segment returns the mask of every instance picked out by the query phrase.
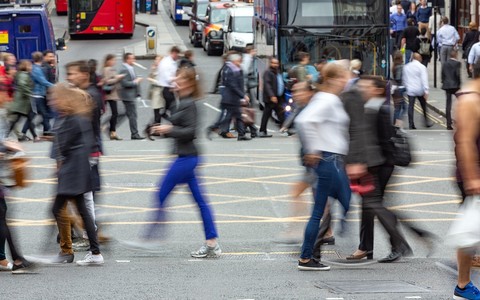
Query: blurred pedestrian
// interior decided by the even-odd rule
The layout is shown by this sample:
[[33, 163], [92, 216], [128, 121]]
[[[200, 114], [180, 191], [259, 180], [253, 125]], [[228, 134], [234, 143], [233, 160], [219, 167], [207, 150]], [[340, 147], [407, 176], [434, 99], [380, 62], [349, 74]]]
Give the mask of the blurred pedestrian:
[[394, 105], [394, 122], [395, 126], [399, 127], [403, 127], [404, 116], [407, 112], [407, 108], [405, 99], [405, 95], [406, 89], [402, 80], [404, 64], [403, 59], [403, 55], [400, 51], [396, 51], [393, 56], [392, 74], [392, 78], [394, 82], [392, 88], [393, 90], [392, 97]]
[[[480, 121], [480, 80], [477, 78], [464, 86], [459, 94], [459, 100], [456, 109], [456, 116], [455, 151], [458, 169], [462, 179], [462, 185], [460, 187], [465, 196], [476, 196], [480, 194], [480, 174], [478, 169], [478, 165], [480, 149], [478, 143], [480, 136], [480, 128], [478, 125]], [[458, 275], [457, 284], [454, 290], [454, 299], [479, 299], [480, 292], [470, 279], [471, 272], [472, 260], [475, 253], [476, 247], [472, 247], [461, 247], [457, 249], [457, 259]], [[466, 198], [467, 202], [462, 205], [470, 205], [469, 201], [476, 201], [478, 200]], [[472, 233], [469, 236], [475, 237]]]
[[472, 72], [470, 68], [468, 67], [470, 66], [468, 60], [469, 54], [474, 44], [479, 42], [480, 34], [477, 23], [473, 21], [471, 22], [470, 22], [468, 27], [469, 29], [467, 33], [465, 34], [465, 38], [463, 39], [462, 48], [463, 54], [462, 52], [462, 57], [465, 61], [468, 75], [468, 78], [472, 78]]
[[390, 33], [395, 40], [395, 49], [400, 49], [401, 47], [401, 40], [403, 36], [403, 32], [404, 30], [407, 26], [407, 16], [403, 13], [403, 9], [401, 4], [397, 4], [397, 8], [396, 12], [391, 14], [390, 17], [390, 25], [391, 23]]
[[[300, 158], [305, 169], [299, 180], [293, 184], [290, 193], [292, 199], [290, 213], [292, 219], [300, 216], [307, 210], [307, 202], [302, 198], [302, 194], [309, 188], [312, 188], [313, 199], [315, 199], [316, 182], [317, 177], [314, 169], [303, 164], [303, 147], [301, 144], [300, 154]], [[293, 85], [292, 90], [292, 96], [297, 106], [293, 116], [288, 122], [294, 122], [296, 118], [307, 105], [316, 92], [316, 86], [306, 82], [300, 82]], [[288, 222], [286, 229], [279, 234], [276, 240], [277, 242], [289, 244], [297, 243], [302, 234], [300, 224], [292, 222]], [[288, 126], [286, 123], [284, 126]]]
[[430, 62], [431, 58], [431, 54], [433, 50], [432, 44], [430, 39], [428, 37], [426, 28], [422, 28], [420, 32], [420, 34], [417, 38], [418, 46], [418, 52], [422, 57], [422, 64], [426, 67], [428, 67], [428, 63]]
[[213, 125], [210, 130], [214, 128], [219, 128], [221, 137], [229, 138], [229, 130], [232, 119], [235, 119], [235, 127], [238, 133], [237, 140], [240, 141], [247, 141], [251, 139], [245, 135], [245, 127], [241, 115], [241, 100], [243, 99], [248, 102], [249, 99], [245, 92], [243, 80], [243, 74], [241, 68], [242, 57], [238, 54], [231, 54], [229, 58], [222, 76], [222, 79], [224, 88], [222, 94], [221, 104], [224, 109], [225, 116], [221, 118], [217, 124]]
[[194, 53], [192, 50], [188, 50], [183, 53], [183, 57], [180, 60], [178, 64], [178, 68], [193, 68], [197, 65], [194, 62]]
[[[26, 273], [34, 267], [31, 263], [23, 257], [17, 247], [18, 246], [9, 228], [7, 221], [7, 203], [5, 197], [6, 197], [7, 189], [0, 183], [0, 271], [7, 271], [12, 270], [12, 273]], [[8, 92], [2, 83], [6, 75], [0, 71], [0, 153], [4, 156], [8, 152], [13, 153], [23, 151], [21, 147], [17, 143], [6, 140], [9, 130], [9, 126], [4, 106], [8, 98], [7, 96]], [[6, 242], [8, 242], [9, 249], [12, 260], [12, 262], [9, 261], [6, 256], [5, 249]], [[9, 172], [5, 169], [9, 166], [3, 161], [0, 165], [2, 173]]]
[[[105, 263], [100, 251], [94, 221], [86, 205], [84, 194], [92, 191], [92, 182], [90, 160], [91, 154], [96, 144], [90, 118], [94, 105], [91, 98], [87, 92], [75, 87], [71, 87], [66, 84], [58, 84], [53, 88], [52, 99], [52, 104], [59, 114], [54, 141], [58, 170], [57, 174], [58, 180], [57, 191], [52, 210], [55, 217], [60, 234], [61, 241], [61, 251], [55, 261], [62, 263], [68, 263], [73, 262], [74, 257], [71, 238], [71, 222], [65, 211], [66, 202], [73, 200], [83, 221], [88, 237], [90, 248], [83, 260], [76, 261], [78, 265], [96, 265]], [[88, 65], [85, 71], [88, 75]]]
[[451, 51], [457, 46], [457, 42], [460, 40], [460, 36], [455, 28], [449, 24], [449, 18], [444, 16], [442, 19], [443, 26], [436, 32], [437, 41], [441, 46], [440, 55], [440, 59], [442, 66], [449, 59]]
[[373, 259], [374, 233], [374, 220], [376, 216], [389, 235], [391, 244], [391, 253], [386, 257], [377, 261], [381, 263], [388, 263], [393, 262], [405, 255], [410, 254], [412, 250], [399, 230], [396, 216], [383, 206], [383, 197], [385, 188], [394, 168], [387, 156], [390, 151], [388, 144], [393, 134], [393, 127], [391, 123], [389, 107], [386, 103], [386, 82], [376, 76], [363, 76], [357, 85], [364, 99], [364, 143], [360, 145], [361, 149], [355, 149], [358, 144], [350, 148], [350, 152], [362, 152], [365, 162], [363, 172], [357, 170], [353, 173], [348, 171], [352, 169], [347, 165], [347, 172], [352, 180], [358, 180], [361, 185], [373, 184], [374, 190], [362, 194], [362, 211], [360, 237], [360, 244], [357, 250], [346, 259], [355, 260], [366, 258]]
[[[416, 27], [418, 25], [416, 17], [417, 7], [415, 2], [411, 2], [407, 0], [402, 0], [402, 7], [403, 7], [406, 14], [407, 19], [411, 19], [415, 22], [414, 23]], [[407, 9], [404, 8], [408, 7], [407, 8]]]
[[263, 73], [263, 97], [264, 107], [259, 134], [259, 138], [267, 138], [273, 136], [267, 132], [267, 125], [268, 121], [272, 116], [272, 112], [275, 111], [279, 122], [283, 124], [285, 120], [284, 113], [284, 109], [282, 105], [284, 102], [284, 91], [285, 87], [283, 77], [279, 69], [279, 63], [278, 59], [274, 57], [270, 57], [269, 62], [269, 68]]
[[412, 61], [404, 66], [402, 76], [403, 84], [405, 87], [409, 102], [408, 112], [409, 126], [410, 129], [416, 129], [414, 122], [414, 111], [415, 99], [419, 100], [423, 111], [425, 127], [431, 127], [433, 124], [428, 120], [427, 113], [427, 107], [426, 103], [428, 99], [429, 92], [428, 73], [427, 69], [421, 62], [421, 55], [414, 52]]
[[[54, 85], [46, 79], [44, 70], [42, 69], [43, 59], [43, 52], [32, 52], [32, 58], [33, 62], [31, 75], [34, 85], [32, 92], [32, 102], [33, 108], [31, 114], [31, 122], [35, 122], [33, 120], [35, 114], [39, 114], [42, 118], [43, 126], [43, 135], [46, 136], [50, 135], [51, 124], [50, 123], [51, 115], [51, 111], [49, 107], [49, 103], [47, 101], [47, 90]], [[24, 125], [22, 131], [25, 137], [26, 132], [31, 126], [29, 121], [27, 120]]]
[[245, 53], [242, 54], [242, 65], [241, 65], [244, 77], [245, 90], [250, 99], [250, 103], [252, 106], [255, 101], [255, 96], [252, 90], [256, 88], [258, 85], [257, 79], [257, 75], [255, 71], [256, 65], [256, 49], [252, 48], [254, 47], [250, 45], [245, 48]]
[[[175, 81], [175, 91], [179, 99], [178, 103], [174, 105], [173, 112], [170, 120], [172, 124], [153, 126], [151, 129], [152, 133], [156, 133], [174, 139], [174, 149], [173, 153], [178, 156], [169, 168], [165, 176], [162, 180], [159, 186], [156, 194], [158, 198], [154, 222], [149, 228], [145, 237], [149, 239], [155, 236], [158, 227], [164, 225], [165, 217], [165, 202], [172, 191], [178, 184], [188, 184], [193, 197], [197, 204], [200, 211], [204, 226], [205, 240], [205, 244], [198, 250], [191, 253], [191, 256], [196, 258], [217, 257], [221, 255], [221, 250], [217, 241], [218, 235], [216, 230], [212, 211], [205, 199], [198, 183], [196, 171], [197, 166], [200, 162], [198, 150], [194, 142], [198, 126], [198, 116], [197, 107], [195, 101], [201, 97], [200, 85], [196, 78], [196, 72], [192, 69], [189, 68], [180, 70]], [[137, 247], [142, 249], [142, 244]]]
[[140, 91], [139, 86], [143, 78], [136, 75], [135, 70], [134, 71], [135, 56], [131, 53], [124, 53], [124, 62], [120, 71], [120, 75], [124, 75], [119, 83], [121, 87], [119, 91], [119, 95], [125, 107], [127, 117], [129, 121], [129, 125], [131, 134], [131, 140], [142, 140], [146, 138], [139, 135], [138, 131], [137, 118], [138, 118], [137, 111], [136, 98], [140, 95]]
[[419, 30], [414, 24], [412, 19], [408, 19], [407, 21], [408, 27], [404, 29], [403, 34], [401, 46], [400, 49], [405, 48], [405, 62], [408, 63], [410, 62], [412, 54], [418, 51], [417, 37], [421, 34]]
[[51, 50], [46, 50], [44, 51], [43, 52], [43, 62], [42, 66], [45, 73], [46, 78], [50, 83], [55, 84], [57, 81], [57, 75], [56, 58], [55, 53]]
[[150, 72], [148, 80], [150, 81], [150, 91], [149, 93], [154, 115], [154, 123], [159, 124], [161, 123], [161, 116], [165, 107], [165, 101], [163, 97], [163, 87], [159, 85], [158, 81], [157, 81], [159, 69], [159, 65], [164, 56], [157, 55], [150, 69]]
[[117, 122], [119, 117], [118, 110], [118, 103], [120, 102], [119, 91], [119, 83], [126, 74], [118, 74], [115, 69], [116, 61], [116, 56], [112, 54], [107, 54], [104, 60], [103, 70], [102, 74], [103, 78], [102, 88], [105, 94], [105, 99], [109, 106], [111, 111], [111, 115], [109, 121], [109, 136], [110, 140], [123, 140], [117, 134], [116, 130], [117, 126]]
[[298, 265], [298, 270], [313, 270], [318, 271], [329, 270], [330, 267], [313, 258], [314, 245], [319, 231], [320, 220], [324, 214], [325, 207], [329, 196], [333, 196], [339, 200], [346, 214], [349, 208], [351, 193], [348, 179], [345, 172], [343, 158], [348, 152], [348, 129], [349, 119], [339, 95], [344, 89], [347, 82], [348, 73], [345, 68], [337, 64], [331, 63], [324, 67], [322, 71], [323, 80], [319, 87], [320, 92], [315, 94], [306, 108], [298, 115], [296, 122], [304, 150], [303, 158], [305, 165], [315, 169], [317, 176], [317, 188], [312, 213], [305, 230], [305, 237]]
[[432, 14], [432, 8], [427, 5], [427, 0], [420, 0], [420, 3], [417, 9], [416, 19], [418, 23], [418, 29], [425, 28], [429, 29], [428, 28], [429, 19]]
[[445, 90], [446, 96], [446, 110], [447, 126], [447, 130], [453, 130], [452, 123], [451, 109], [452, 107], [452, 96], [460, 89], [461, 85], [461, 63], [457, 59], [458, 55], [457, 50], [453, 49], [450, 54], [450, 58], [445, 62], [442, 68], [442, 89]]
[[158, 84], [162, 87], [162, 95], [165, 101], [165, 110], [162, 116], [168, 119], [168, 115], [167, 112], [170, 111], [170, 107], [175, 104], [175, 98], [173, 90], [174, 88], [174, 81], [178, 68], [178, 61], [181, 51], [178, 47], [174, 46], [170, 49], [170, 54], [162, 59], [158, 67], [158, 71], [157, 80]]
[[12, 101], [14, 94], [15, 87], [14, 86], [14, 81], [16, 76], [17, 70], [17, 65], [16, 67], [17, 62], [16, 58], [13, 54], [9, 53], [5, 53], [3, 57], [3, 65], [4, 67], [2, 71], [5, 76], [3, 78], [3, 83], [4, 87], [7, 92], [6, 97], [7, 95], [7, 101]]
[[18, 70], [15, 81], [15, 85], [16, 87], [14, 95], [14, 99], [12, 103], [8, 109], [10, 115], [10, 121], [9, 134], [14, 128], [18, 121], [23, 117], [25, 117], [30, 127], [29, 129], [35, 142], [40, 140], [37, 135], [31, 118], [32, 116], [31, 112], [32, 108], [31, 99], [30, 100], [33, 86], [33, 82], [31, 78], [32, 63], [28, 60], [21, 60], [18, 67]]

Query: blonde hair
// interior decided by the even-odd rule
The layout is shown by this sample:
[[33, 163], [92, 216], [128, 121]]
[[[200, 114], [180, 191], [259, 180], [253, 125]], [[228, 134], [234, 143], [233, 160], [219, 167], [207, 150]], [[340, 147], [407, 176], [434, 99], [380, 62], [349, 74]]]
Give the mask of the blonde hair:
[[322, 83], [319, 84], [317, 88], [319, 90], [325, 90], [325, 89], [328, 85], [328, 80], [341, 78], [342, 77], [346, 76], [347, 70], [345, 67], [338, 63], [333, 62], [331, 63], [327, 63], [322, 70]]
[[478, 26], [476, 22], [472, 21], [473, 22], [470, 22], [468, 26], [470, 30], [478, 30]]
[[94, 105], [92, 99], [89, 94], [85, 91], [70, 84], [66, 83], [58, 83], [52, 87], [52, 93], [55, 98], [56, 105], [56, 109], [61, 113], [65, 115], [77, 115], [90, 116]]

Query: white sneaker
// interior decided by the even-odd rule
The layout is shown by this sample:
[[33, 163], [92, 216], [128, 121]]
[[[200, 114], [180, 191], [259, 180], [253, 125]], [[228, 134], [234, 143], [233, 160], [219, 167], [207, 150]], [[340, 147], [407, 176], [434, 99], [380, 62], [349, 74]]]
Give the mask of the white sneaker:
[[13, 264], [10, 262], [8, 262], [6, 266], [2, 265], [0, 265], [0, 271], [11, 271], [13, 267]]
[[221, 248], [220, 248], [218, 243], [214, 246], [216, 247], [211, 247], [205, 244], [198, 250], [194, 252], [191, 252], [191, 256], [195, 258], [207, 258], [205, 257], [211, 258], [215, 258], [220, 257], [221, 253], [222, 253]]
[[84, 258], [83, 260], [76, 261], [77, 265], [83, 266], [96, 265], [100, 265], [104, 264], [104, 260], [102, 255], [101, 254], [95, 255], [92, 254], [92, 252], [88, 252]]

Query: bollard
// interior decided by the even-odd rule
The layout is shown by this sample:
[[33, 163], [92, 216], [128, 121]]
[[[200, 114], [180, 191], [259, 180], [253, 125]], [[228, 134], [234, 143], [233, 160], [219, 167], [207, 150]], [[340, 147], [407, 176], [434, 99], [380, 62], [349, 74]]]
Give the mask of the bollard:
[[152, 55], [156, 55], [157, 53], [157, 27], [152, 26], [148, 26], [146, 29], [146, 53]]

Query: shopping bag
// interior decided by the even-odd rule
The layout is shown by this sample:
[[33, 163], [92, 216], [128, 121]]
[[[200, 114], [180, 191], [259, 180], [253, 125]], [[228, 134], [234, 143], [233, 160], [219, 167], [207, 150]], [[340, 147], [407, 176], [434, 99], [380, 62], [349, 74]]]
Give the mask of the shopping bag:
[[456, 248], [472, 248], [480, 246], [480, 195], [476, 195], [467, 197], [464, 203], [460, 208], [458, 217], [452, 224], [445, 239], [452, 246]]

